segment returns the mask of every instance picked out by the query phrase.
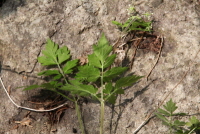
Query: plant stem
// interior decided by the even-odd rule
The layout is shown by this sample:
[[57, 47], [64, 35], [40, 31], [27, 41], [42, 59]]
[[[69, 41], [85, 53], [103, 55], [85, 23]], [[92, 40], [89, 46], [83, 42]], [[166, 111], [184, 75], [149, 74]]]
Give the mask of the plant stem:
[[58, 62], [56, 61], [58, 67], [60, 72], [62, 75], [66, 83], [67, 85], [68, 83], [63, 71], [60, 66]]
[[78, 118], [79, 124], [82, 134], [85, 134], [85, 131], [83, 122], [80, 110], [80, 106], [78, 104], [78, 100], [76, 100], [75, 103], [75, 107], [76, 113]]
[[101, 104], [100, 115], [100, 134], [103, 134], [104, 128], [104, 108], [105, 104], [104, 100], [103, 87], [103, 67], [102, 65], [102, 70], [100, 71], [102, 71], [101, 75], [102, 73], [101, 80], [101, 101], [100, 99]]
[[101, 105], [100, 118], [100, 134], [103, 134], [104, 126], [104, 109], [105, 111], [104, 107], [105, 105], [104, 101], [101, 101]]

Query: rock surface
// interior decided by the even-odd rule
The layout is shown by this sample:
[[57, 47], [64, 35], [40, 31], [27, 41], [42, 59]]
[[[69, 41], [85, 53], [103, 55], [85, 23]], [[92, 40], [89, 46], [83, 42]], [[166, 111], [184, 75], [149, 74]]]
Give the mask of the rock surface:
[[[172, 98], [178, 105], [178, 111], [185, 112], [191, 114], [199, 113], [199, 107], [200, 95], [199, 97], [200, 82], [199, 78], [200, 74], [200, 54], [197, 54], [200, 48], [200, 5], [199, 1], [181, 0], [174, 1], [154, 0], [147, 1], [143, 0], [95, 0], [91, 1], [87, 0], [75, 0], [71, 1], [67, 0], [7, 0], [0, 9], [0, 57], [3, 67], [8, 67], [16, 72], [2, 70], [1, 75], [6, 87], [10, 87], [10, 94], [15, 101], [19, 104], [29, 106], [34, 106], [27, 102], [33, 95], [37, 95], [36, 91], [25, 92], [15, 88], [19, 87], [42, 82], [40, 79], [32, 77], [43, 69], [37, 62], [37, 58], [40, 54], [42, 50], [47, 38], [51, 38], [55, 42], [61, 46], [66, 45], [71, 51], [74, 59], [91, 53], [91, 46], [96, 43], [103, 31], [112, 45], [120, 36], [120, 31], [110, 22], [113, 20], [123, 22], [128, 18], [127, 11], [129, 5], [134, 6], [140, 14], [148, 12], [152, 14], [154, 22], [153, 26], [156, 33], [164, 37], [164, 44], [159, 61], [149, 77], [148, 82], [144, 77], [141, 81], [125, 91], [125, 95], [120, 96], [114, 109], [106, 106], [105, 134], [132, 134], [140, 124], [145, 120], [146, 116], [154, 110], [157, 106], [182, 78], [189, 68], [191, 68], [184, 79], [170, 95], [167, 99]], [[80, 133], [76, 119], [75, 110], [70, 108], [66, 110], [64, 115], [58, 124], [51, 127], [48, 123], [48, 118], [44, 114], [32, 112], [30, 114], [33, 118], [31, 123], [31, 127], [20, 125], [16, 126], [15, 121], [19, 121], [23, 120], [29, 111], [17, 109], [10, 101], [1, 87], [0, 90], [0, 133], [4, 134], [25, 134], [54, 133], [50, 131], [56, 128], [58, 134], [73, 134], [76, 130]], [[154, 65], [158, 55], [150, 52], [146, 53], [139, 49], [136, 56], [133, 67], [131, 71], [138, 75], [146, 76]], [[92, 102], [83, 105], [82, 111], [86, 128], [88, 134], [94, 134], [98, 133], [98, 129], [99, 105]], [[153, 118], [137, 133], [142, 134], [147, 134], [163, 133], [167, 132], [167, 128], [161, 124], [161, 120]], [[31, 76], [26, 78], [25, 74]]]

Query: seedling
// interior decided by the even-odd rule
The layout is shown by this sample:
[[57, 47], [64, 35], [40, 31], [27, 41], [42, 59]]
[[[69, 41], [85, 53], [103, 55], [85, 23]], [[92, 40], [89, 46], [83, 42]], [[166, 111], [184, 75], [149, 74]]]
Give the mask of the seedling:
[[[114, 104], [118, 95], [125, 93], [123, 88], [131, 86], [141, 78], [141, 76], [137, 76], [135, 75], [122, 77], [122, 74], [129, 68], [125, 67], [111, 67], [116, 57], [116, 54], [110, 54], [112, 50], [112, 46], [108, 42], [105, 36], [103, 34], [97, 44], [93, 46], [93, 54], [87, 56], [89, 61], [86, 65], [78, 66], [78, 60], [70, 60], [70, 53], [66, 46], [59, 48], [57, 44], [54, 43], [50, 40], [47, 41], [46, 49], [42, 51], [44, 56], [38, 57], [38, 61], [45, 66], [52, 66], [56, 65], [58, 69], [54, 69], [42, 71], [37, 75], [51, 76], [52, 80], [47, 83], [40, 85], [33, 85], [26, 88], [23, 90], [28, 90], [36, 88], [44, 88], [58, 93], [59, 94], [72, 101], [76, 103], [76, 109], [79, 121], [81, 128], [83, 134], [84, 131], [83, 123], [81, 119], [80, 109], [78, 105], [78, 99], [81, 97], [89, 97], [99, 101], [101, 105], [100, 108], [100, 134], [104, 133], [103, 127], [104, 125], [104, 115], [105, 103], [108, 102]], [[72, 97], [66, 96], [57, 89], [59, 89], [70, 92]], [[70, 74], [72, 73], [76, 76], [72, 79], [67, 79], [69, 78], [68, 74]], [[78, 73], [74, 72], [74, 67], [78, 67]]]
[[[169, 127], [170, 128], [169, 131], [170, 134], [190, 134], [195, 131], [200, 130], [200, 124], [199, 120], [197, 120], [194, 116], [190, 118], [189, 122], [185, 122], [178, 120], [174, 120], [174, 117], [179, 116], [184, 116], [188, 114], [182, 113], [174, 113], [177, 108], [176, 103], [173, 102], [171, 98], [163, 107], [165, 108], [163, 109], [159, 108], [157, 113], [155, 113], [158, 118], [162, 120], [163, 124]], [[183, 128], [186, 126], [189, 128], [187, 129]]]
[[117, 67], [109, 68], [114, 62], [116, 55], [114, 54], [110, 55], [110, 54], [112, 50], [112, 46], [110, 46], [105, 36], [103, 35], [102, 35], [97, 44], [93, 46], [93, 53], [94, 54], [88, 55], [88, 64], [78, 67], [79, 71], [76, 75], [74, 80], [69, 80], [69, 84], [64, 85], [61, 89], [69, 91], [73, 94], [75, 95], [84, 96], [89, 96], [99, 101], [101, 105], [100, 112], [100, 134], [103, 134], [104, 116], [104, 111], [105, 103], [108, 102], [112, 104], [114, 104], [116, 100], [118, 94], [123, 94], [124, 92], [123, 88], [129, 86], [134, 85], [132, 84], [136, 82], [141, 78], [143, 77], [134, 75], [130, 76], [122, 77], [118, 77], [128, 69], [127, 67]]
[[[119, 29], [124, 32], [129, 32], [137, 30], [138, 31], [148, 31], [150, 32], [152, 28], [152, 22], [150, 21], [144, 21], [143, 17], [142, 17], [138, 15], [133, 15], [129, 17], [126, 22], [122, 23], [121, 23], [117, 21], [112, 21], [112, 23], [116, 25], [116, 27], [117, 25]], [[130, 7], [128, 10], [129, 14], [128, 12], [129, 15], [134, 14], [136, 14], [136, 11], [134, 7]], [[143, 14], [143, 16], [147, 18], [152, 14], [147, 13]]]
[[82, 133], [82, 134], [86, 134], [85, 133], [83, 122], [81, 118], [81, 114], [78, 102], [79, 97], [74, 95], [70, 97], [65, 95], [59, 91], [65, 84], [68, 84], [68, 78], [70, 78], [69, 75], [73, 73], [75, 68], [78, 64], [78, 60], [70, 60], [71, 57], [70, 52], [66, 46], [59, 48], [59, 46], [49, 39], [48, 38], [47, 43], [45, 48], [46, 49], [42, 51], [43, 55], [43, 56], [38, 57], [38, 62], [39, 62], [44, 66], [54, 67], [57, 66], [57, 69], [51, 69], [43, 71], [37, 74], [40, 76], [48, 76], [52, 79], [48, 82], [40, 85], [32, 85], [25, 88], [24, 90], [29, 90], [37, 88], [49, 89], [47, 90], [53, 91], [61, 95], [71, 101], [75, 103], [75, 107], [78, 119]]

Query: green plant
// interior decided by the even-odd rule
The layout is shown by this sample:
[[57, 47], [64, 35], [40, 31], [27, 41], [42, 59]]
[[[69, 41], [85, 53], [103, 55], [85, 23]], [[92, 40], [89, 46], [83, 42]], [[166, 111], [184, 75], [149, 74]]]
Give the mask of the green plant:
[[[195, 131], [200, 130], [200, 124], [199, 120], [197, 120], [194, 116], [189, 119], [189, 122], [179, 121], [181, 120], [175, 120], [174, 118], [177, 116], [183, 116], [188, 114], [182, 113], [174, 113], [177, 108], [178, 108], [174, 102], [173, 102], [171, 98], [163, 107], [164, 107], [164, 109], [158, 108], [157, 113], [155, 113], [158, 118], [162, 120], [163, 124], [169, 127], [170, 128], [169, 131], [170, 134], [174, 133], [175, 134], [190, 134]], [[184, 128], [186, 125], [188, 128], [189, 129]]]
[[[83, 132], [84, 130], [80, 114], [80, 109], [77, 102], [80, 97], [89, 97], [99, 101], [101, 105], [100, 108], [100, 134], [103, 134], [104, 119], [104, 115], [105, 103], [108, 102], [114, 104], [118, 95], [124, 93], [124, 88], [132, 85], [136, 82], [143, 77], [134, 75], [122, 77], [122, 74], [129, 68], [125, 67], [111, 67], [116, 57], [116, 54], [110, 54], [112, 50], [112, 46], [110, 46], [105, 36], [103, 34], [97, 44], [93, 46], [93, 54], [87, 56], [89, 62], [85, 65], [77, 66], [79, 60], [69, 60], [70, 58], [69, 50], [65, 46], [58, 49], [58, 45], [49, 40], [47, 41], [46, 49], [42, 51], [44, 56], [38, 57], [38, 61], [43, 65], [48, 66], [56, 65], [58, 69], [54, 69], [42, 71], [37, 75], [51, 76], [52, 80], [44, 84], [40, 85], [33, 85], [26, 88], [23, 90], [28, 90], [36, 88], [44, 88], [58, 93], [59, 94], [72, 101], [76, 103], [76, 109], [79, 121]], [[66, 91], [70, 91], [72, 98], [68, 97], [61, 93], [58, 89]], [[69, 79], [69, 74], [73, 73], [74, 77]], [[75, 67], [79, 68], [78, 69], [78, 73], [74, 71]]]
[[88, 56], [88, 61], [89, 61], [87, 65], [81, 66], [78, 68], [80, 72], [76, 73], [75, 80], [69, 80], [70, 84], [65, 85], [61, 89], [69, 91], [73, 94], [76, 94], [80, 96], [90, 96], [95, 99], [99, 101], [101, 105], [100, 108], [100, 134], [103, 134], [104, 116], [104, 111], [105, 103], [108, 102], [114, 104], [118, 94], [123, 94], [124, 92], [123, 88], [129, 86], [130, 86], [141, 78], [140, 76], [132, 75], [134, 76], [119, 77], [119, 74], [120, 75], [128, 69], [127, 67], [117, 67], [109, 68], [114, 62], [116, 55], [114, 54], [110, 55], [112, 48], [103, 34], [102, 36], [96, 45], [93, 46], [93, 54], [89, 55]]
[[127, 13], [131, 15], [127, 20], [126, 22], [122, 23], [121, 23], [117, 21], [112, 21], [112, 23], [116, 25], [117, 27], [118, 25], [118, 28], [125, 32], [130, 32], [135, 30], [142, 31], [151, 31], [152, 27], [152, 22], [150, 21], [146, 21], [148, 22], [144, 21], [143, 17], [144, 18], [147, 18], [151, 15], [148, 13], [146, 13], [141, 16], [137, 15], [132, 15], [130, 14], [135, 14], [136, 12], [135, 8], [134, 7], [130, 7], [128, 10], [129, 13]]
[[47, 90], [53, 91], [61, 95], [71, 101], [75, 103], [75, 107], [78, 119], [82, 133], [82, 134], [86, 134], [85, 133], [83, 122], [81, 118], [81, 114], [80, 109], [78, 104], [78, 100], [79, 100], [78, 96], [72, 95], [71, 97], [67, 96], [59, 91], [64, 85], [69, 84], [69, 80], [70, 76], [74, 71], [78, 64], [78, 60], [70, 60], [71, 57], [70, 52], [66, 46], [59, 48], [59, 46], [49, 39], [48, 38], [45, 48], [46, 49], [42, 51], [43, 56], [38, 57], [38, 62], [40, 62], [43, 66], [47, 66], [50, 67], [46, 70], [39, 73], [37, 74], [40, 76], [48, 76], [52, 79], [50, 81], [40, 85], [32, 85], [25, 88], [24, 90], [29, 90], [37, 88], [49, 89]]

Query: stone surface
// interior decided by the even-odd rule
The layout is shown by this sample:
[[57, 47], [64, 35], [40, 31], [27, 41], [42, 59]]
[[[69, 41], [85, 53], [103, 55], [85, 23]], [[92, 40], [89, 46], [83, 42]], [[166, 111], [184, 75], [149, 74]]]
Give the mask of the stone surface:
[[[126, 90], [124, 95], [119, 98], [114, 109], [108, 106], [106, 107], [105, 134], [131, 134], [141, 124], [149, 113], [155, 109], [165, 96], [182, 78], [189, 67], [191, 68], [186, 77], [170, 95], [167, 100], [171, 98], [176, 102], [179, 108], [178, 111], [185, 112], [191, 114], [199, 113], [199, 104], [200, 99], [199, 92], [200, 58], [199, 54], [194, 58], [199, 50], [200, 44], [200, 27], [199, 23], [200, 9], [200, 3], [197, 1], [176, 0], [178, 1], [151, 0], [147, 1], [143, 0], [101, 0], [103, 1], [95, 0], [91, 1], [87, 0], [75, 0], [71, 1], [67, 0], [7, 0], [0, 10], [0, 58], [2, 61], [3, 67], [8, 66], [17, 73], [3, 70], [1, 75], [6, 87], [10, 87], [10, 94], [18, 104], [29, 106], [33, 106], [27, 100], [38, 93], [37, 91], [23, 92], [16, 87], [42, 82], [39, 78], [25, 77], [23, 74], [34, 76], [43, 69], [37, 62], [37, 58], [40, 54], [42, 50], [47, 38], [50, 38], [61, 46], [66, 45], [71, 51], [74, 59], [91, 53], [91, 46], [96, 43], [103, 31], [112, 45], [117, 40], [121, 33], [115, 26], [111, 24], [112, 19], [123, 22], [128, 18], [127, 10], [129, 5], [134, 6], [140, 14], [148, 12], [152, 14], [152, 19], [155, 21], [153, 26], [156, 33], [164, 37], [165, 43], [158, 63], [152, 72], [148, 81], [144, 78], [132, 87]], [[31, 112], [31, 115], [34, 119], [32, 123], [33, 127], [19, 126], [16, 130], [14, 121], [20, 121], [25, 117], [28, 111], [17, 109], [9, 100], [2, 88], [0, 89], [0, 102], [1, 107], [0, 112], [0, 133], [13, 134], [38, 133], [52, 133], [49, 123], [46, 127], [44, 123], [48, 122], [48, 118], [42, 114]], [[158, 55], [150, 52], [146, 53], [139, 49], [136, 56], [133, 67], [131, 71], [138, 75], [146, 76], [154, 65]], [[91, 101], [86, 104], [84, 103], [82, 109], [86, 128], [88, 134], [93, 134], [98, 133], [99, 104]], [[75, 114], [75, 110], [70, 108], [66, 110], [60, 122], [52, 127], [57, 129], [56, 133], [60, 134], [64, 133], [73, 134], [73, 129], [75, 129], [79, 131]], [[160, 120], [153, 118], [137, 133], [145, 134], [164, 133], [168, 129], [162, 125]]]

